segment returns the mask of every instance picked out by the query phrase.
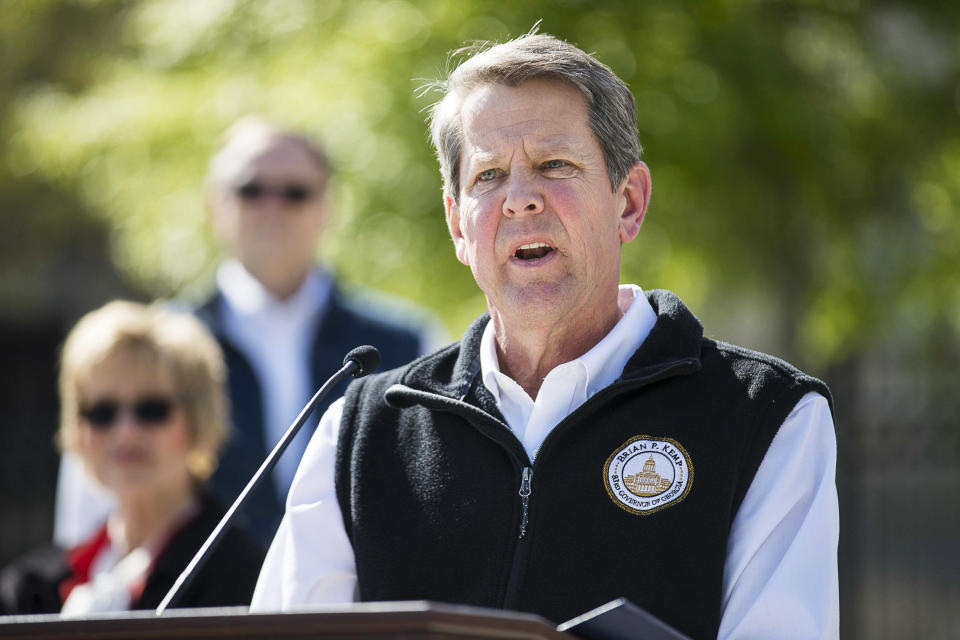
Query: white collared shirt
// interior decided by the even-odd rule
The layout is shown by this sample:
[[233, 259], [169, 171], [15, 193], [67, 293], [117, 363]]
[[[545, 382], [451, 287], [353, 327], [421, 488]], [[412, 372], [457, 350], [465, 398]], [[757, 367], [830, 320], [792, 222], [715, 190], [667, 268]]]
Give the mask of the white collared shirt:
[[[518, 383], [501, 371], [496, 351], [496, 340], [492, 322], [488, 322], [481, 339], [480, 352], [482, 382], [497, 401], [497, 405], [511, 429], [522, 443], [532, 462], [542, 442], [555, 426], [597, 392], [613, 383], [621, 374], [627, 362], [643, 341], [656, 322], [656, 314], [638, 286], [625, 285], [620, 287], [619, 304], [623, 316], [609, 333], [597, 344], [577, 359], [558, 365], [546, 375], [535, 402]], [[643, 303], [634, 303], [641, 298]]]
[[[232, 259], [224, 262], [217, 271], [217, 284], [225, 302], [223, 306], [223, 331], [233, 344], [247, 357], [257, 376], [261, 391], [265, 445], [268, 452], [277, 443], [312, 395], [311, 353], [317, 325], [327, 305], [332, 287], [332, 277], [318, 269], [311, 270], [301, 287], [287, 299], [279, 300], [237, 261]], [[274, 483], [281, 501], [285, 499], [300, 460], [309, 440], [309, 429], [303, 429], [292, 442], [273, 470]]]
[[[731, 526], [724, 572], [720, 638], [839, 638], [839, 594], [836, 556], [839, 531], [839, 517], [835, 479], [836, 443], [831, 413], [825, 397], [809, 392], [799, 401], [774, 438]], [[352, 602], [357, 580], [353, 551], [346, 534], [335, 491], [334, 472], [337, 437], [343, 406], [342, 398], [328, 409], [307, 449], [287, 500], [287, 511], [266, 557], [251, 605], [253, 611], [293, 610], [314, 604]], [[517, 383], [500, 372], [490, 322], [481, 340], [481, 376], [507, 421], [532, 459], [553, 427], [595, 393], [613, 382], [654, 325], [655, 314], [639, 287], [623, 286], [619, 294], [623, 317], [602, 341], [575, 361], [558, 366], [547, 375], [534, 402]]]

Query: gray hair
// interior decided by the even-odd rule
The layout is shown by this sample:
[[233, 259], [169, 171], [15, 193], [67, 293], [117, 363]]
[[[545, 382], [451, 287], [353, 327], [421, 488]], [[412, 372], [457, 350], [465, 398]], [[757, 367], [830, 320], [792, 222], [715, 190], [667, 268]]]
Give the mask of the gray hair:
[[318, 144], [306, 135], [280, 126], [258, 115], [248, 115], [241, 118], [228, 128], [222, 138], [220, 146], [210, 160], [207, 181], [209, 185], [223, 185], [233, 180], [238, 169], [253, 156], [281, 144], [291, 144], [302, 149], [315, 164], [319, 172], [320, 188], [324, 189], [331, 170], [329, 158]]
[[602, 150], [612, 190], [616, 190], [632, 166], [641, 160], [641, 153], [633, 95], [624, 82], [608, 67], [580, 49], [549, 34], [538, 34], [535, 27], [531, 32], [508, 42], [492, 45], [485, 43], [458, 50], [452, 56], [467, 55], [471, 56], [454, 69], [445, 80], [431, 83], [425, 89], [438, 89], [444, 96], [429, 108], [430, 135], [440, 164], [445, 194], [459, 202], [460, 179], [459, 175], [462, 146], [462, 125], [460, 114], [463, 101], [472, 90], [487, 84], [498, 84], [514, 87], [533, 79], [546, 78], [568, 83], [577, 89], [585, 98], [589, 111], [589, 125]]

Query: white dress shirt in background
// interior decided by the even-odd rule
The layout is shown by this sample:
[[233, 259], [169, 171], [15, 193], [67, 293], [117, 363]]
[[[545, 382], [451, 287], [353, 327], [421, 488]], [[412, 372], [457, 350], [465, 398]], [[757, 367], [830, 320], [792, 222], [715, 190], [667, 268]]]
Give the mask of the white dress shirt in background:
[[[774, 438], [731, 526], [724, 571], [720, 638], [839, 638], [839, 595], [837, 565], [839, 515], [835, 480], [836, 442], [831, 412], [824, 396], [809, 392], [799, 401]], [[357, 582], [353, 551], [345, 531], [334, 487], [336, 445], [343, 405], [342, 398], [329, 407], [308, 447], [288, 495], [285, 515], [264, 563], [250, 609], [254, 611], [293, 610], [317, 604], [352, 602]], [[563, 419], [594, 394], [618, 378], [626, 362], [645, 339], [657, 318], [639, 287], [627, 285], [620, 288], [621, 320], [601, 342], [577, 360], [560, 365], [548, 374], [534, 402], [517, 383], [499, 371], [491, 323], [481, 339], [481, 374], [484, 385], [492, 392], [508, 424], [533, 460], [542, 440]]]
[[[286, 300], [278, 300], [236, 260], [227, 260], [218, 268], [217, 284], [225, 303], [222, 308], [222, 324], [225, 335], [247, 358], [256, 374], [261, 391], [265, 445], [268, 452], [272, 449], [314, 393], [311, 368], [311, 356], [319, 322], [327, 305], [332, 287], [332, 277], [317, 269], [311, 270], [301, 287]], [[273, 470], [274, 482], [281, 504], [284, 500], [308, 441], [310, 429], [304, 428], [294, 439]]]

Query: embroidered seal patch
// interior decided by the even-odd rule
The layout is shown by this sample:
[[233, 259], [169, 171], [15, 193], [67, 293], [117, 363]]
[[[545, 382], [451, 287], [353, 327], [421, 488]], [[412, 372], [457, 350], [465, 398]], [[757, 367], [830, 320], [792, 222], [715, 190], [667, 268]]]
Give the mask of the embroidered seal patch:
[[649, 515], [685, 498], [691, 488], [693, 479], [693, 466], [689, 455], [679, 443], [672, 439], [641, 435], [633, 438], [612, 453], [607, 460], [603, 470], [604, 483], [608, 494], [617, 505], [629, 512], [640, 515]]

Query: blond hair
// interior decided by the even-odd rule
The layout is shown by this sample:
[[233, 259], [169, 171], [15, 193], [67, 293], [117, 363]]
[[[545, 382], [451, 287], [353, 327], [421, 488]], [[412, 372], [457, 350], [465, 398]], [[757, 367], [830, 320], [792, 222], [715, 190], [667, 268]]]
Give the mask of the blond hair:
[[191, 447], [187, 462], [191, 475], [200, 481], [205, 481], [216, 467], [218, 455], [228, 434], [228, 418], [225, 363], [219, 345], [206, 329], [195, 317], [159, 306], [116, 300], [83, 316], [69, 333], [62, 351], [59, 383], [62, 416], [56, 442], [64, 450], [78, 452], [78, 421], [81, 386], [99, 365], [118, 355], [128, 356], [169, 376], [175, 386], [178, 401], [185, 410], [190, 433]]

